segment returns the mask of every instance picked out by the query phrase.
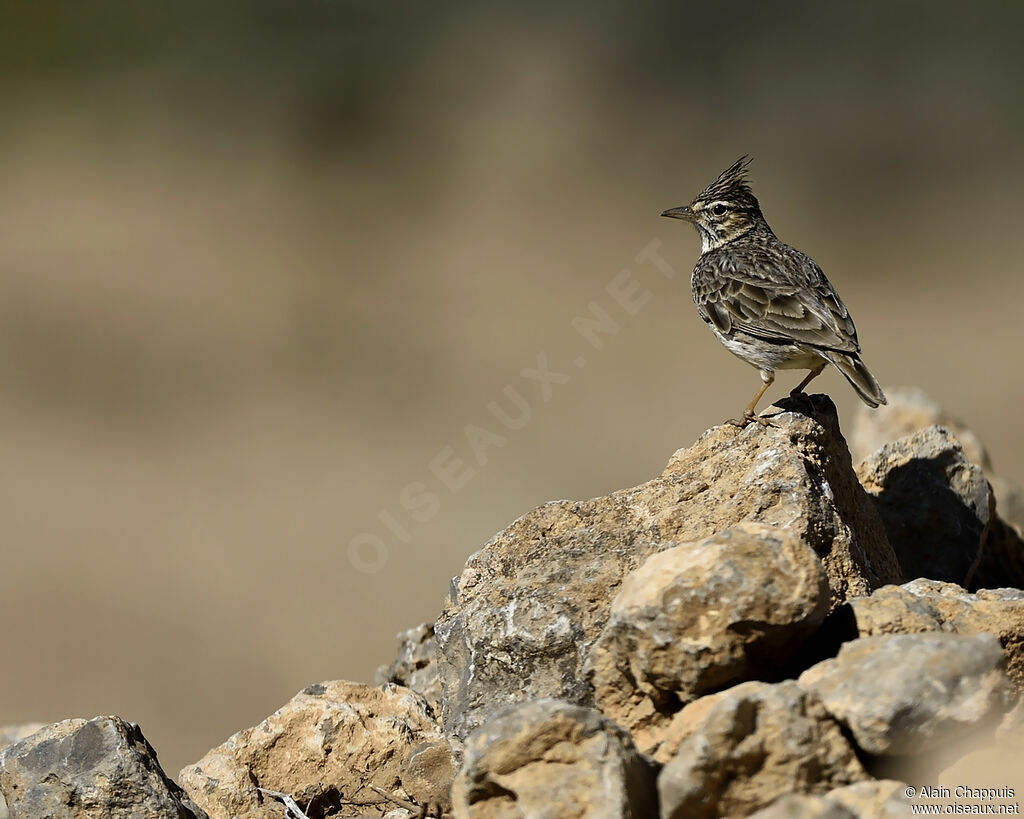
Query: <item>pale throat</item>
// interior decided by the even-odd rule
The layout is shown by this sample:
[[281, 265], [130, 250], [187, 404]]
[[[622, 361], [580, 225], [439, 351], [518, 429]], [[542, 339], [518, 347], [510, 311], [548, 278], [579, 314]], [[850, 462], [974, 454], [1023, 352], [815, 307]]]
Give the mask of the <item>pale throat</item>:
[[720, 247], [725, 243], [714, 231], [701, 224], [696, 225], [701, 241], [701, 252], [702, 254]]

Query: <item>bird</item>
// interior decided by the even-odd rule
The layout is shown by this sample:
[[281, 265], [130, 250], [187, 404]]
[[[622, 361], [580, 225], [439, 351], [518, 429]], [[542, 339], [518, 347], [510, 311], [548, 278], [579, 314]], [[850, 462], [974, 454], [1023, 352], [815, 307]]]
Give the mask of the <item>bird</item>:
[[741, 427], [755, 421], [769, 427], [772, 422], [754, 413], [757, 405], [780, 369], [808, 369], [808, 374], [790, 395], [802, 397], [804, 388], [831, 363], [843, 375], [863, 401], [872, 409], [888, 402], [880, 386], [861, 359], [861, 349], [852, 315], [818, 264], [807, 255], [779, 240], [768, 224], [750, 186], [747, 170], [752, 158], [745, 155], [732, 164], [687, 205], [664, 210], [660, 216], [688, 221], [698, 230], [702, 249], [691, 278], [692, 295], [699, 315], [727, 350], [758, 369], [763, 384], [740, 418], [728, 422]]

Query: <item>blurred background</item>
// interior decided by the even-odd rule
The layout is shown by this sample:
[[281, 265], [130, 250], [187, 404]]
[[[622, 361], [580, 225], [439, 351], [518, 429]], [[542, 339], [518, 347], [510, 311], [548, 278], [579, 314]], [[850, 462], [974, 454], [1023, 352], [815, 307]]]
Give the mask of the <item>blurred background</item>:
[[[688, 200], [742, 153], [753, 154], [752, 181], [773, 229], [822, 264], [856, 317], [866, 360], [884, 386], [918, 385], [980, 433], [1002, 475], [1024, 480], [1020, 431], [1024, 244], [1019, 237], [1024, 7], [1010, 3], [534, 3], [178, 2], [0, 2], [0, 619], [5, 625], [0, 724], [114, 713], [140, 723], [171, 775], [238, 730], [257, 723], [308, 683], [336, 677], [371, 682], [374, 668], [393, 659], [396, 631], [435, 618], [466, 557], [511, 520], [547, 499], [592, 497], [655, 477], [674, 450], [741, 409], [760, 383], [753, 369], [726, 353], [695, 315], [687, 282], [700, 245], [692, 228], [657, 215]], [[834, 395], [848, 433], [859, 401], [832, 370], [813, 385]], [[598, 350], [572, 324], [595, 308], [611, 322]], [[802, 376], [782, 374], [768, 397], [783, 396]], [[661, 275], [650, 251], [680, 275]], [[632, 315], [611, 293], [629, 291]]]

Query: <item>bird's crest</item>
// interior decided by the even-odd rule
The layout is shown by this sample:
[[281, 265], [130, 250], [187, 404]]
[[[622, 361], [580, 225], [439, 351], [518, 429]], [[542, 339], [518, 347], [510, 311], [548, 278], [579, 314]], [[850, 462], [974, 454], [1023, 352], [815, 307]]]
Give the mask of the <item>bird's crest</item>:
[[725, 170], [697, 197], [697, 201], [710, 202], [718, 200], [727, 201], [740, 208], [758, 208], [758, 202], [751, 189], [747, 176], [747, 169], [752, 161], [751, 157], [744, 155]]

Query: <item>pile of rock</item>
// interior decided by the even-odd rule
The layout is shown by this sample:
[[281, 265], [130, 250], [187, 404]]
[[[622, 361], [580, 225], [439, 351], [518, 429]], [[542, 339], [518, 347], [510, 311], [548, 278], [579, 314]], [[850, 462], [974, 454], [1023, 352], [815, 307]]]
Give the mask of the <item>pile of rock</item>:
[[397, 662], [380, 671], [378, 688], [336, 681], [310, 686], [259, 725], [239, 733], [169, 782], [137, 727], [112, 717], [46, 726], [0, 752], [0, 786], [15, 817], [159, 816], [264, 819], [287, 816], [624, 817], [867, 817], [908, 815], [913, 788], [941, 780], [943, 771], [974, 747], [1021, 742], [1024, 709], [1013, 707], [1024, 686], [1024, 548], [1016, 515], [1024, 506], [1015, 487], [995, 477], [978, 439], [915, 391], [896, 392], [889, 407], [860, 419], [855, 436], [856, 469], [828, 398], [781, 402], [770, 427], [716, 427], [673, 456], [659, 478], [588, 502], [551, 502], [518, 519], [469, 558], [436, 623], [403, 633]]

